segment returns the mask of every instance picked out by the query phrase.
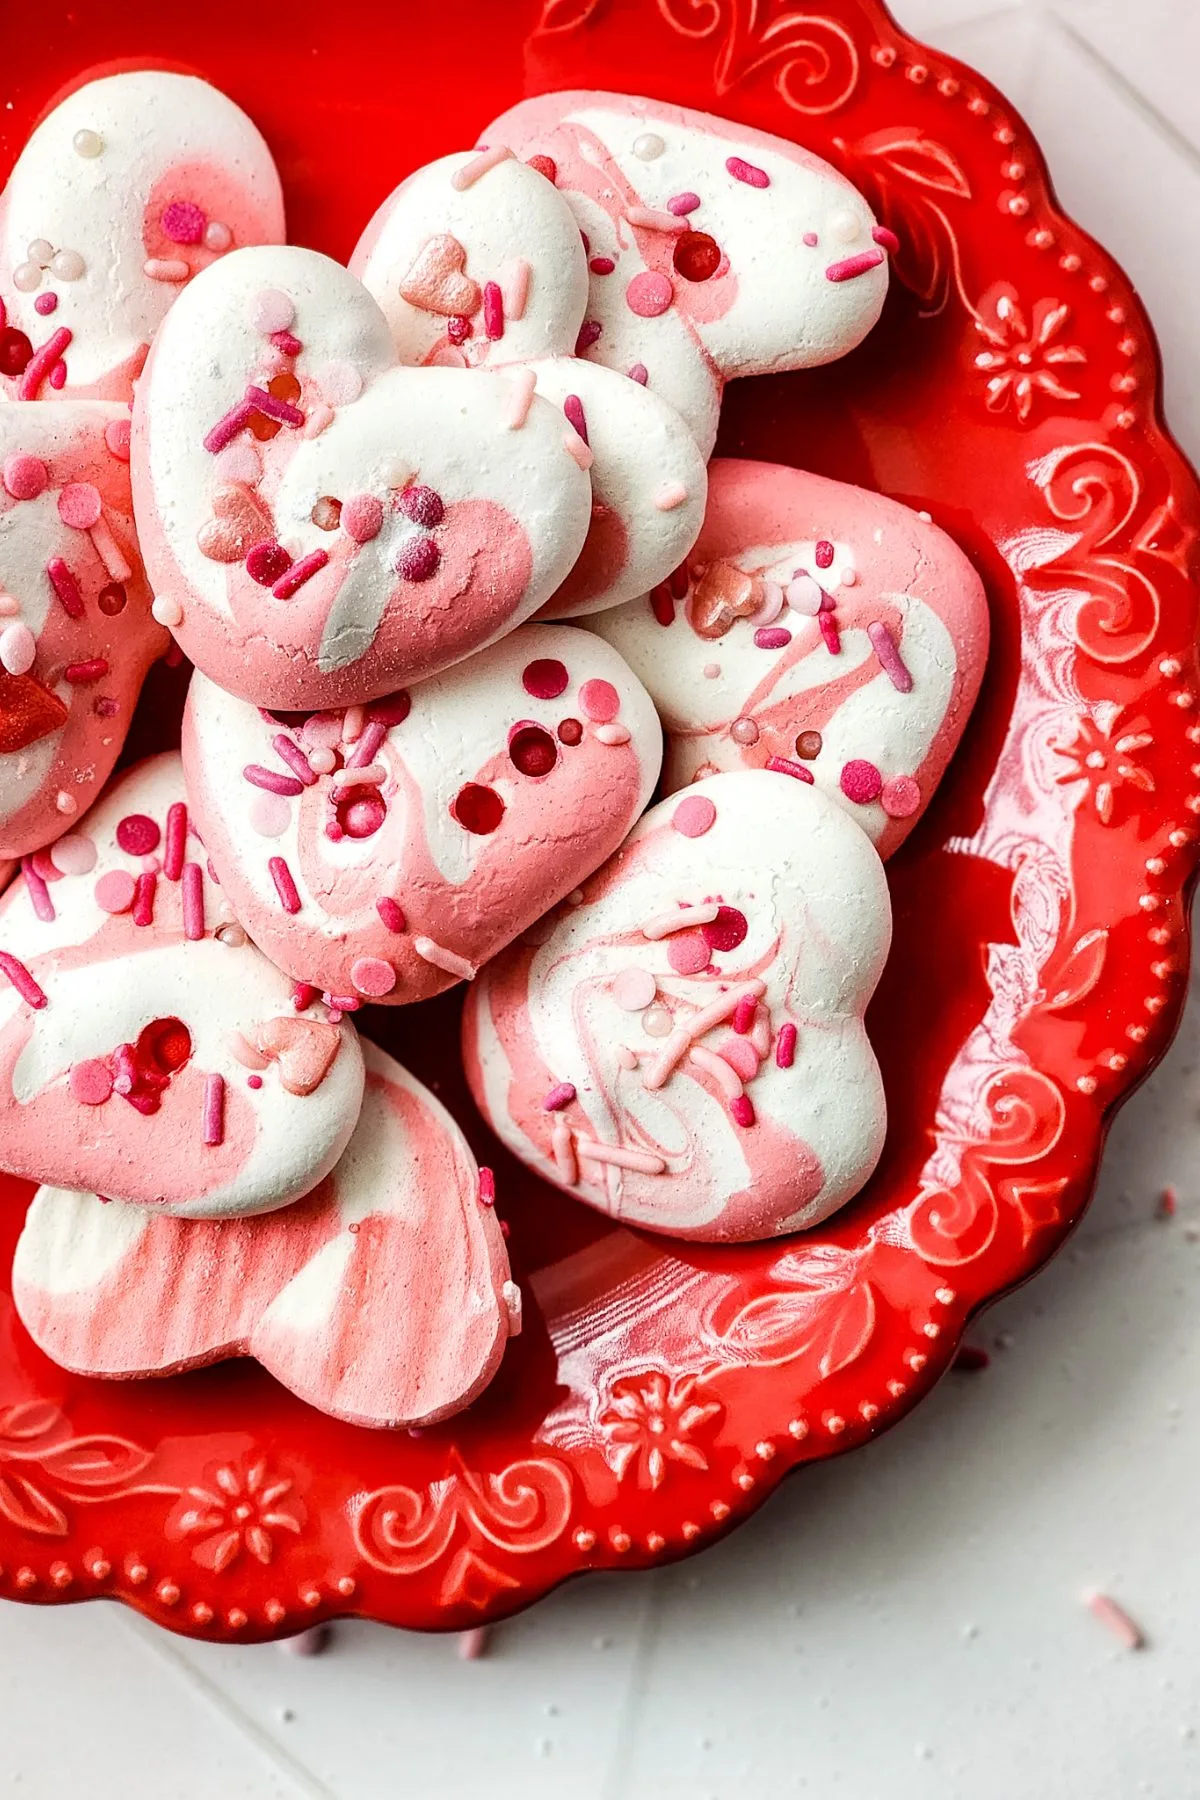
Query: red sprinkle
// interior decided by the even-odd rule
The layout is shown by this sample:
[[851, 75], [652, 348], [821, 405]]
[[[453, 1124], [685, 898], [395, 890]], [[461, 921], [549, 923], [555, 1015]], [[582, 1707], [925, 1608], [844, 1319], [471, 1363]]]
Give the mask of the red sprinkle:
[[825, 272], [827, 281], [837, 283], [847, 281], [878, 267], [886, 260], [882, 250], [876, 249], [859, 253], [828, 266]]
[[313, 786], [318, 778], [303, 751], [290, 737], [282, 733], [275, 736], [272, 741], [274, 750], [293, 772], [303, 786]]
[[577, 1093], [576, 1087], [571, 1082], [561, 1082], [548, 1091], [542, 1102], [543, 1109], [548, 1112], [557, 1112], [569, 1105], [576, 1099]]
[[574, 354], [579, 357], [601, 337], [602, 327], [598, 321], [586, 320], [582, 325], [577, 336]]
[[[40, 349], [36, 350], [22, 373], [17, 396], [22, 400], [33, 400], [44, 377], [53, 373], [63, 353], [73, 340], [73, 333], [69, 327], [60, 326]], [[61, 387], [61, 379], [57, 384], [51, 383]]]
[[736, 1097], [730, 1102], [729, 1111], [735, 1122], [741, 1127], [748, 1129], [756, 1124], [756, 1116], [752, 1101], [748, 1095], [743, 1094]]
[[648, 384], [648, 371], [645, 365], [639, 362], [632, 365], [628, 372], [628, 377], [644, 387]]
[[376, 754], [387, 737], [388, 725], [380, 718], [372, 718], [366, 724], [363, 731], [346, 760], [346, 767], [366, 767], [374, 762]]
[[245, 392], [244, 401], [253, 411], [273, 420], [296, 427], [303, 426], [306, 416], [297, 408], [288, 402], [255, 385], [249, 385]]
[[563, 411], [568, 421], [585, 444], [589, 443], [588, 433], [585, 414], [581, 400], [576, 394], [569, 394], [563, 402]]
[[242, 772], [245, 780], [260, 789], [290, 798], [299, 796], [304, 790], [304, 784], [298, 779], [258, 765], [251, 764], [245, 766]]
[[182, 906], [185, 937], [190, 941], [199, 941], [205, 936], [205, 922], [203, 888], [203, 873], [199, 863], [187, 862], [182, 870]]
[[840, 790], [855, 804], [867, 804], [877, 799], [882, 791], [883, 781], [881, 773], [873, 763], [863, 759], [852, 759], [843, 766], [839, 779]]
[[52, 922], [56, 917], [56, 913], [46, 880], [38, 873], [29, 857], [21, 859], [21, 866], [27, 889], [35, 915], [44, 922]]
[[10, 953], [0, 950], [0, 970], [27, 1003], [36, 1009], [43, 1009], [48, 1005], [47, 997], [25, 965]]
[[302, 343], [289, 330], [280, 330], [271, 334], [269, 339], [270, 343], [285, 355], [291, 357], [297, 356], [303, 349]]
[[780, 1068], [789, 1068], [793, 1066], [798, 1033], [795, 1025], [789, 1022], [781, 1026], [776, 1039], [775, 1056], [776, 1065]]
[[764, 189], [770, 185], [770, 177], [765, 171], [736, 156], [732, 156], [726, 159], [725, 168], [735, 179], [753, 187]]
[[538, 658], [527, 664], [522, 673], [522, 684], [526, 692], [536, 698], [546, 700], [558, 698], [566, 689], [569, 678], [566, 666], [558, 658]]
[[827, 569], [833, 564], [835, 552], [833, 544], [827, 540], [819, 540], [815, 546], [814, 559], [817, 567], [823, 570]]
[[57, 596], [67, 614], [73, 618], [84, 617], [84, 607], [78, 583], [76, 578], [62, 557], [56, 555], [48, 562], [46, 572]]
[[329, 562], [328, 552], [318, 547], [291, 565], [272, 587], [272, 595], [278, 599], [288, 599], [308, 580]]
[[206, 1077], [203, 1106], [203, 1141], [206, 1146], [220, 1146], [224, 1140], [225, 1080], [219, 1073], [211, 1073]]
[[738, 1002], [732, 1018], [733, 1030], [741, 1035], [746, 1035], [752, 1030], [757, 1008], [757, 1000], [753, 995], [745, 994]]
[[67, 665], [64, 674], [67, 681], [73, 685], [86, 684], [101, 679], [109, 670], [108, 660], [98, 657], [92, 659]]
[[791, 641], [792, 633], [788, 629], [780, 627], [764, 627], [755, 631], [754, 642], [756, 647], [769, 650], [784, 648]]
[[287, 551], [280, 544], [270, 541], [265, 541], [251, 547], [246, 556], [245, 567], [251, 579], [261, 586], [271, 586], [285, 574], [292, 564]]
[[155, 894], [157, 878], [153, 871], [143, 873], [136, 879], [132, 915], [134, 925], [140, 927], [148, 927], [153, 923]]
[[407, 517], [427, 530], [433, 530], [442, 523], [445, 515], [445, 504], [440, 494], [429, 485], [413, 484], [403, 490], [399, 499], [399, 507]]
[[293, 987], [292, 1002], [295, 1011], [303, 1011], [319, 997], [320, 992], [319, 988], [311, 984], [303, 982], [296, 982]]
[[143, 814], [125, 815], [116, 828], [116, 841], [121, 850], [130, 855], [143, 856], [152, 854], [159, 844], [161, 835], [158, 825], [152, 818]]
[[871, 234], [874, 242], [893, 254], [900, 250], [900, 241], [895, 232], [885, 226], [877, 225], [872, 230]]
[[397, 901], [389, 897], [382, 897], [376, 901], [376, 910], [386, 929], [397, 934], [402, 933], [406, 927], [406, 916]]
[[826, 647], [831, 654], [840, 654], [841, 648], [840, 636], [832, 614], [829, 610], [823, 609], [817, 615], [818, 626]]
[[504, 325], [503, 294], [497, 282], [489, 281], [484, 284], [482, 295], [482, 306], [484, 325], [487, 336], [493, 340], [499, 340], [504, 334]]
[[651, 590], [649, 597], [652, 613], [658, 623], [666, 628], [675, 622], [675, 606], [668, 585], [661, 583]]
[[557, 166], [553, 158], [543, 154], [535, 154], [527, 159], [529, 167], [541, 174], [552, 183], [556, 182], [557, 176]]
[[441, 553], [437, 542], [430, 536], [413, 539], [403, 545], [394, 561], [395, 571], [406, 581], [421, 582], [431, 578], [437, 572], [441, 559]]
[[479, 1170], [479, 1199], [482, 1204], [490, 1207], [495, 1205], [495, 1179], [493, 1170], [487, 1166], [481, 1166]]
[[765, 768], [793, 777], [806, 783], [815, 785], [814, 777], [811, 772], [800, 763], [774, 754], [766, 761]]
[[209, 431], [202, 440], [204, 449], [212, 454], [219, 453], [244, 429], [256, 411], [256, 407], [244, 399], [223, 416]]
[[293, 915], [301, 911], [301, 901], [290, 870], [285, 860], [280, 857], [271, 857], [268, 865], [280, 902], [286, 912]]
[[179, 880], [182, 872], [186, 850], [187, 822], [187, 807], [183, 802], [172, 804], [168, 809], [166, 824], [166, 840], [164, 856], [164, 875], [171, 881]]

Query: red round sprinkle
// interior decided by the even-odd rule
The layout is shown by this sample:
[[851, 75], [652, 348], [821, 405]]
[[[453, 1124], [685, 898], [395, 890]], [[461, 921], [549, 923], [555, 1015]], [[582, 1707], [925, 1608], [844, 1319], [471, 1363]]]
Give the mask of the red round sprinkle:
[[567, 669], [560, 660], [553, 658], [540, 658], [528, 663], [522, 673], [522, 683], [527, 693], [536, 698], [547, 700], [556, 698], [566, 690], [569, 678]]
[[707, 796], [694, 795], [681, 799], [672, 816], [673, 829], [690, 838], [700, 837], [710, 829], [716, 818], [716, 806]]
[[676, 270], [684, 279], [694, 283], [706, 281], [715, 274], [721, 261], [721, 251], [719, 245], [709, 234], [695, 231], [684, 231], [676, 240], [673, 255], [673, 263]]
[[427, 529], [432, 529], [438, 526], [444, 518], [445, 508], [441, 497], [433, 488], [422, 485], [413, 485], [404, 489], [400, 496], [399, 504], [401, 509], [411, 520]]
[[503, 800], [493, 788], [468, 782], [459, 791], [451, 805], [451, 815], [462, 828], [476, 835], [489, 835], [499, 826], [505, 809]]
[[283, 547], [274, 542], [263, 542], [252, 547], [246, 557], [246, 569], [252, 580], [265, 587], [271, 586], [283, 576], [290, 567], [292, 559]]
[[517, 726], [510, 736], [508, 751], [511, 761], [522, 774], [533, 777], [543, 777], [552, 771], [557, 761], [557, 748], [551, 734], [541, 726], [527, 721]]
[[557, 734], [561, 742], [568, 746], [576, 746], [582, 741], [583, 729], [581, 722], [576, 719], [569, 717], [559, 723]]
[[574, 354], [581, 357], [601, 336], [602, 328], [599, 322], [590, 320], [583, 323], [577, 336]]
[[124, 817], [117, 826], [116, 839], [119, 846], [127, 854], [141, 856], [151, 854], [160, 842], [161, 833], [158, 824], [146, 815], [135, 814]]
[[8, 328], [0, 332], [0, 375], [15, 377], [23, 373], [33, 354], [32, 343], [25, 333], [15, 328]]
[[408, 716], [411, 709], [411, 697], [407, 690], [400, 689], [391, 694], [380, 698], [370, 703], [369, 716], [390, 728], [403, 722]]
[[467, 340], [473, 333], [473, 328], [469, 319], [461, 315], [453, 315], [448, 318], [446, 328], [448, 338], [453, 345], [458, 346]]
[[612, 684], [602, 679], [592, 679], [585, 682], [579, 692], [580, 707], [592, 722], [605, 723], [615, 718], [620, 708], [620, 696]]
[[599, 275], [611, 274], [615, 267], [614, 259], [608, 256], [596, 255], [589, 260], [589, 270], [593, 273]]
[[53, 291], [45, 291], [37, 296], [34, 302], [35, 311], [42, 317], [50, 314], [57, 309], [58, 301], [58, 295]]
[[921, 803], [921, 793], [917, 782], [911, 777], [902, 775], [892, 778], [884, 784], [880, 797], [883, 809], [889, 817], [901, 819], [910, 817], [918, 811]]
[[557, 166], [553, 158], [543, 154], [536, 154], [528, 159], [528, 166], [541, 174], [552, 183], [556, 183], [557, 175]]
[[375, 790], [358, 788], [346, 791], [339, 800], [336, 810], [336, 821], [343, 835], [356, 839], [368, 838], [380, 829], [386, 816], [386, 807], [381, 797]]
[[715, 919], [699, 928], [710, 950], [725, 952], [735, 949], [745, 938], [748, 930], [748, 924], [744, 914], [738, 909], [727, 906], [720, 906]]
[[422, 582], [432, 577], [440, 565], [441, 553], [436, 541], [429, 536], [411, 540], [402, 547], [395, 558], [394, 567], [403, 580], [415, 582]]
[[206, 214], [194, 202], [184, 200], [170, 202], [162, 213], [161, 222], [164, 233], [173, 243], [184, 245], [197, 245], [203, 240], [207, 222]]
[[382, 897], [376, 901], [376, 911], [386, 929], [394, 933], [400, 933], [405, 930], [406, 918], [402, 908], [395, 900], [389, 897]]
[[833, 544], [827, 540], [819, 540], [815, 546], [814, 559], [818, 568], [827, 569], [832, 565], [835, 553]]
[[853, 802], [860, 804], [870, 803], [879, 797], [883, 786], [882, 774], [872, 762], [855, 758], [844, 765], [839, 778], [842, 791]]
[[144, 1074], [158, 1073], [170, 1075], [182, 1068], [192, 1054], [192, 1040], [187, 1027], [178, 1018], [168, 1017], [148, 1024], [139, 1035], [135, 1049], [135, 1058], [140, 1072]]
[[115, 616], [122, 612], [127, 602], [126, 588], [120, 583], [107, 583], [99, 592], [97, 602], [99, 610], [106, 616]]
[[667, 949], [668, 961], [675, 972], [682, 975], [698, 974], [708, 966], [710, 958], [709, 946], [702, 932], [697, 929], [674, 933], [669, 939]]

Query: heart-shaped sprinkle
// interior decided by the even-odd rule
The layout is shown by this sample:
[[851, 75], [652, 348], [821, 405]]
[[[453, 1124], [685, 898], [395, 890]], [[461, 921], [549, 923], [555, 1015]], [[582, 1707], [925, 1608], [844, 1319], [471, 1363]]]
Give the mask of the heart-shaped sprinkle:
[[441, 233], [428, 238], [398, 283], [400, 295], [410, 304], [424, 311], [444, 316], [473, 317], [482, 304], [482, 293], [478, 284], [465, 274], [466, 252], [462, 244], [450, 233]]

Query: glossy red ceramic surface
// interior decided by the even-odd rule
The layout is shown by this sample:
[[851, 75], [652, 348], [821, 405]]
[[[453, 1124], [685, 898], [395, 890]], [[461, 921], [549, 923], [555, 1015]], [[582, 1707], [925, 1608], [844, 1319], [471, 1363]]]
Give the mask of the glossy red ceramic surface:
[[[575, 1570], [645, 1565], [687, 1553], [746, 1516], [795, 1465], [854, 1446], [892, 1423], [938, 1379], [974, 1309], [1033, 1270], [1063, 1241], [1089, 1198], [1107, 1118], [1165, 1047], [1181, 1009], [1188, 957], [1185, 903], [1200, 822], [1195, 480], [1158, 422], [1155, 344], [1126, 277], [1056, 208], [1038, 150], [1020, 120], [986, 82], [904, 38], [874, 0], [458, 0], [451, 7], [364, 0], [353, 10], [296, 0], [286, 15], [225, 0], [197, 10], [124, 0], [8, 8], [0, 33], [0, 166], [60, 89], [103, 63], [158, 61], [209, 76], [249, 110], [268, 135], [285, 177], [294, 239], [345, 256], [375, 204], [410, 167], [472, 142], [484, 121], [522, 95], [558, 86], [610, 86], [709, 109], [802, 141], [845, 169], [903, 241], [885, 320], [859, 352], [828, 370], [733, 384], [725, 399], [720, 450], [808, 466], [924, 507], [974, 555], [990, 589], [995, 642], [981, 704], [933, 808], [892, 865], [896, 944], [869, 1022], [885, 1069], [892, 1127], [879, 1173], [856, 1203], [810, 1236], [740, 1249], [693, 1248], [618, 1228], [529, 1179], [475, 1124], [455, 1062], [456, 1001], [367, 1017], [366, 1028], [440, 1089], [495, 1167], [527, 1320], [493, 1387], [469, 1413], [418, 1438], [356, 1431], [312, 1413], [249, 1365], [158, 1383], [105, 1384], [67, 1377], [38, 1354], [0, 1293], [0, 1594], [39, 1601], [116, 1594], [171, 1628], [211, 1637], [260, 1639], [347, 1611], [405, 1625], [460, 1627], [515, 1610]], [[6, 1273], [28, 1189], [0, 1186], [0, 1265]], [[143, 710], [143, 735], [163, 734], [163, 684]]]

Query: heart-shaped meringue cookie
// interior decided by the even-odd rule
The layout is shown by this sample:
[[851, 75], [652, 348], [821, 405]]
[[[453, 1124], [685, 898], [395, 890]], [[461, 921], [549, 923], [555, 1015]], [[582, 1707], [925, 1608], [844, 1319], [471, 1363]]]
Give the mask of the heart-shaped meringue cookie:
[[123, 744], [145, 674], [153, 660], [168, 648], [168, 636], [152, 617], [133, 526], [128, 463], [129, 412], [116, 404], [75, 402], [0, 404], [0, 858], [38, 852], [70, 826], [101, 792]]
[[191, 76], [144, 69], [104, 77], [76, 89], [38, 125], [18, 158], [0, 201], [0, 392], [15, 398], [91, 397], [128, 401], [149, 345], [177, 294], [192, 277], [232, 247], [283, 241], [282, 189], [266, 143], [248, 117], [218, 90]]
[[[221, 686], [257, 704], [290, 709], [352, 705], [429, 676], [490, 643], [532, 614], [560, 585], [583, 545], [590, 517], [590, 490], [572, 431], [556, 408], [503, 377], [476, 381], [463, 370], [398, 368], [383, 313], [352, 274], [314, 251], [262, 247], [227, 256], [186, 288], [161, 331], [138, 389], [133, 446], [134, 490], [144, 557], [157, 594], [156, 608], [193, 662]], [[204, 553], [216, 495], [232, 484], [267, 512], [273, 531], [237, 564]]]
[[668, 793], [716, 770], [789, 764], [847, 809], [887, 858], [924, 811], [964, 730], [982, 678], [990, 632], [986, 595], [971, 562], [947, 534], [902, 504], [845, 484], [778, 465], [718, 460], [710, 464], [708, 512], [677, 599], [666, 588], [587, 622], [619, 650], [650, 690], [667, 731], [666, 784]]
[[814, 1225], [844, 1203], [866, 1182], [883, 1146], [885, 1110], [880, 1074], [862, 1022], [890, 941], [890, 906], [883, 868], [867, 837], [815, 787], [766, 770], [717, 775], [654, 807], [571, 905], [492, 962], [469, 993], [463, 1026], [465, 1068], [476, 1102], [503, 1142], [538, 1174], [620, 1220], [685, 1238], [732, 1241], [769, 1237]]
[[43, 876], [30, 862], [0, 901], [0, 1166], [24, 1177], [200, 1218], [266, 1212], [308, 1193], [332, 1167], [354, 1128], [362, 1098], [362, 1054], [352, 1026], [309, 1010], [302, 1022], [311, 1040], [301, 1056], [268, 1035], [274, 1021], [297, 1028], [290, 981], [251, 946], [207, 870], [206, 857], [189, 828], [179, 756], [170, 753], [140, 765], [118, 780], [70, 836], [59, 841]]
[[566, 90], [525, 100], [487, 126], [481, 138], [493, 147], [506, 146], [552, 177], [588, 241], [590, 290], [578, 352], [624, 373], [635, 372], [684, 416], [707, 457], [714, 445], [722, 383], [736, 376], [808, 367], [833, 360], [853, 348], [877, 321], [886, 293], [892, 234], [877, 225], [861, 194], [828, 164], [791, 142], [703, 113], [623, 94]]
[[661, 732], [650, 700], [614, 651], [590, 635], [567, 625], [529, 625], [443, 675], [371, 706], [276, 719], [195, 675], [184, 721], [183, 754], [191, 808], [228, 900], [256, 943], [287, 972], [350, 1008], [363, 999], [399, 1003], [426, 998], [474, 972], [612, 854], [646, 805], [660, 770]]
[[366, 1089], [358, 1125], [335, 1169], [311, 1194], [283, 1212], [255, 1219], [179, 1220], [68, 1190], [42, 1187], [30, 1208], [13, 1266], [14, 1299], [24, 1324], [43, 1351], [62, 1367], [92, 1377], [169, 1375], [233, 1356], [253, 1357], [304, 1401], [326, 1413], [359, 1425], [396, 1428], [428, 1425], [467, 1406], [493, 1377], [510, 1334], [519, 1329], [519, 1301], [496, 1216], [481, 1193], [480, 1174], [460, 1131], [436, 1099], [388, 1056], [366, 1043]]

